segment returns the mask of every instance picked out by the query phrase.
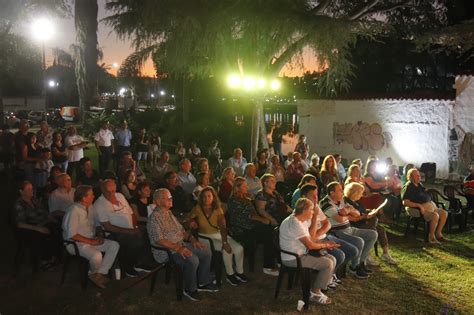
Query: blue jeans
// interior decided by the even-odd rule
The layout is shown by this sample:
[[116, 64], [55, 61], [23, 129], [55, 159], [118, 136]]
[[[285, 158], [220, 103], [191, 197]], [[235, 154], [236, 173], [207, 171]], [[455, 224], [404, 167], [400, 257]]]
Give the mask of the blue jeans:
[[378, 235], [376, 231], [367, 229], [359, 229], [354, 227], [350, 227], [342, 230], [335, 230], [331, 232], [339, 238], [353, 245], [358, 249], [358, 254], [351, 261], [352, 268], [356, 268], [361, 262], [365, 262], [369, 254], [371, 249], [374, 245], [377, 240]]
[[189, 292], [193, 292], [197, 290], [198, 280], [200, 285], [206, 285], [211, 282], [210, 275], [210, 268], [212, 255], [211, 251], [208, 246], [203, 249], [194, 248], [190, 243], [185, 243], [184, 246], [190, 250], [193, 254], [191, 257], [184, 258], [178, 253], [173, 253], [173, 258], [176, 264], [180, 266], [183, 270], [184, 281], [185, 285], [185, 290]]
[[329, 250], [328, 249], [328, 253], [336, 258], [336, 265], [335, 270], [336, 270], [342, 265], [353, 259], [358, 253], [358, 251], [356, 247], [330, 234], [328, 234], [324, 239], [324, 240], [333, 241], [341, 245], [341, 247]]

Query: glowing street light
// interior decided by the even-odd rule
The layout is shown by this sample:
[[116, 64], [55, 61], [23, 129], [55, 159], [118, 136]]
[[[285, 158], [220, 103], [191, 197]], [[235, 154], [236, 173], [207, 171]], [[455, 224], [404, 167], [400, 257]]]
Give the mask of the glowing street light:
[[52, 38], [55, 32], [54, 27], [50, 20], [47, 19], [43, 17], [36, 20], [32, 23], [31, 27], [33, 35], [36, 39], [43, 42], [48, 40]]
[[240, 76], [236, 75], [230, 75], [227, 80], [228, 86], [231, 88], [239, 88], [241, 84], [241, 80]]
[[48, 85], [51, 89], [52, 88], [59, 86], [59, 82], [57, 82], [53, 80], [49, 80]]
[[112, 65], [112, 67], [116, 69], [119, 68], [119, 64], [117, 62], [113, 62]]
[[166, 94], [167, 93], [163, 90], [161, 90], [160, 93], [161, 96], [165, 96]]
[[150, 96], [152, 97], [150, 98], [154, 98], [155, 96], [156, 95], [152, 93]]

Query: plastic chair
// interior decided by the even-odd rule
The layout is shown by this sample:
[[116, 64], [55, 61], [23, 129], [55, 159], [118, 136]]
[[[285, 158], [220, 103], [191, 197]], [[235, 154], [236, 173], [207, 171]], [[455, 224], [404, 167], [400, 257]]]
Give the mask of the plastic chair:
[[198, 233], [198, 238], [203, 239], [209, 242], [209, 244], [212, 254], [212, 262], [211, 264], [213, 268], [215, 273], [216, 285], [220, 286], [222, 282], [221, 280], [222, 278], [222, 264], [223, 266], [222, 252], [217, 250], [214, 244], [214, 240], [213, 239], [206, 236], [204, 234]]
[[460, 199], [456, 197], [456, 193], [463, 195], [460, 191], [457, 190], [454, 186], [450, 185], [446, 185], [443, 190], [449, 202], [447, 211], [451, 214], [448, 219], [448, 232], [451, 230], [453, 222], [452, 222], [455, 217], [460, 217], [459, 223], [459, 227], [460, 231], [465, 230], [467, 226], [468, 214], [469, 210], [467, 205], [463, 205]]
[[[458, 201], [459, 201], [460, 204], [460, 200], [455, 200], [457, 198], [455, 198], [451, 200], [445, 196], [439, 191], [435, 189], [428, 189], [427, 192], [431, 195], [432, 199], [432, 200], [438, 207], [443, 209], [447, 211], [448, 215], [447, 222], [447, 227], [448, 233], [451, 232], [453, 219], [458, 216], [462, 216], [462, 212], [461, 212], [454, 208], [451, 208], [451, 203], [453, 203], [452, 206], [457, 207], [459, 206]], [[447, 209], [445, 202], [448, 202], [449, 206]], [[462, 229], [462, 222], [460, 225], [460, 229]]]
[[[273, 232], [273, 239], [274, 245], [278, 252], [277, 258], [280, 265], [279, 275], [277, 281], [276, 290], [275, 288], [274, 298], [277, 299], [278, 297], [282, 281], [285, 274], [288, 274], [288, 280], [287, 289], [290, 290], [291, 289], [296, 275], [301, 275], [301, 280], [302, 290], [304, 305], [304, 309], [307, 310], [309, 306], [310, 291], [311, 283], [311, 269], [302, 267], [301, 260], [297, 254], [284, 250], [280, 249], [279, 236], [279, 227], [276, 227]], [[297, 263], [296, 267], [287, 266], [282, 263], [281, 256], [281, 252], [295, 257]]]
[[[166, 263], [164, 263], [165, 273], [165, 283], [169, 284], [171, 276], [173, 273], [175, 283], [177, 300], [180, 301], [182, 300], [183, 290], [183, 276], [182, 269], [176, 264], [174, 260], [171, 252], [169, 249], [159, 246], [151, 245], [151, 248], [164, 251], [168, 254], [168, 259]], [[156, 283], [158, 272], [162, 268], [156, 268], [151, 276], [151, 280], [150, 284], [149, 295], [151, 296], [153, 292]]]
[[[61, 276], [60, 284], [62, 285], [64, 283], [66, 274], [70, 263], [73, 259], [74, 260], [78, 261], [79, 272], [81, 281], [81, 287], [84, 291], [87, 286], [88, 275], [89, 263], [87, 259], [81, 256], [80, 256], [77, 244], [73, 241], [67, 240], [63, 241], [65, 255], [64, 256], [64, 261], [63, 268]], [[69, 253], [65, 248], [70, 245], [73, 245], [74, 249], [74, 254]]]
[[[407, 224], [404, 236], [407, 237], [411, 225], [413, 222], [414, 230], [415, 235], [420, 223], [423, 223], [423, 229], [424, 227], [423, 233], [425, 242], [428, 242], [429, 230], [429, 222], [426, 221], [420, 214], [418, 209], [414, 208], [405, 207], [405, 210], [407, 214]], [[419, 215], [414, 215], [417, 213]]]

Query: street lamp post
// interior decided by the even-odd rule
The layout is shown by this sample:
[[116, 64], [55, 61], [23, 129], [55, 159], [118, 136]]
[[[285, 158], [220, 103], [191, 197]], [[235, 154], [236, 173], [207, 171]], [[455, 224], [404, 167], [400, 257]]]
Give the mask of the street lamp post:
[[32, 23], [32, 32], [35, 39], [41, 42], [42, 48], [42, 94], [44, 98], [46, 94], [46, 51], [45, 46], [47, 40], [51, 39], [54, 34], [54, 27], [50, 20], [44, 17], [36, 20]]
[[229, 88], [242, 92], [245, 96], [253, 96], [254, 106], [252, 113], [251, 142], [250, 158], [253, 159], [257, 152], [259, 144], [259, 137], [263, 147], [267, 147], [268, 145], [266, 138], [266, 134], [265, 121], [263, 115], [263, 101], [267, 92], [270, 91], [276, 91], [280, 89], [281, 85], [280, 81], [276, 79], [268, 80], [264, 78], [259, 78], [252, 76], [230, 75], [227, 80]]

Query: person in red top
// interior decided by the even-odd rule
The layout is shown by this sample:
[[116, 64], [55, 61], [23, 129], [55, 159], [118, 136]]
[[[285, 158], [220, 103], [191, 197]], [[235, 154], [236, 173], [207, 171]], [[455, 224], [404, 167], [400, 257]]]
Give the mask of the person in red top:
[[228, 167], [224, 169], [220, 183], [218, 196], [221, 202], [227, 203], [231, 194], [233, 185], [234, 183], [235, 176], [235, 172], [232, 167]]

